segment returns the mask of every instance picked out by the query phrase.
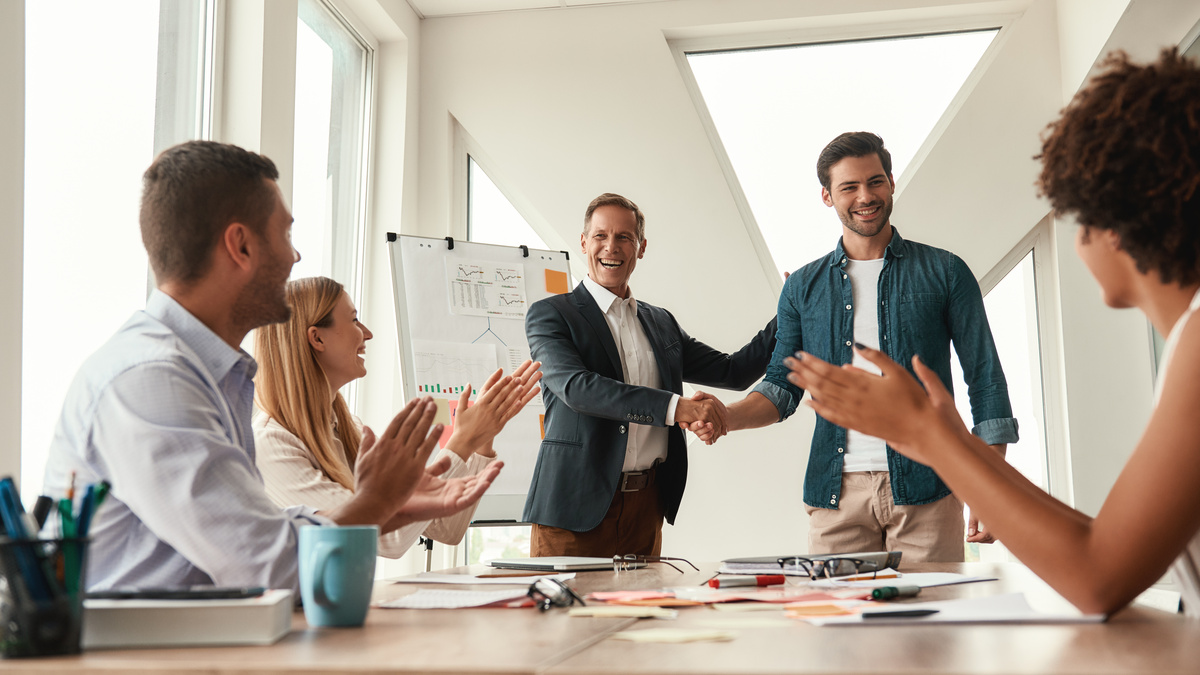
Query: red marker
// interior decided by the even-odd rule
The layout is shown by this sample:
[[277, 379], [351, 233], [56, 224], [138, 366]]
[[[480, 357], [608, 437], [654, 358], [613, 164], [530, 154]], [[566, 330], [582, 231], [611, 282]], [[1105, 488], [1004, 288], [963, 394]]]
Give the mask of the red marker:
[[759, 575], [757, 576], [750, 576], [719, 578], [713, 578], [708, 581], [709, 586], [716, 589], [723, 588], [753, 586], [758, 587], [785, 584], [785, 575]]

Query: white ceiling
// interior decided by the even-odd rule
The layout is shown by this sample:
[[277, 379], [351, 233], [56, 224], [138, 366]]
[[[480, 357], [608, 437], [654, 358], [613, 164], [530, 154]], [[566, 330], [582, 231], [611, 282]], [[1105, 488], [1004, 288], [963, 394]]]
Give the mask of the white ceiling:
[[407, 0], [409, 4], [421, 18], [428, 18], [472, 14], [506, 12], [536, 9], [564, 9], [574, 7], [652, 2], [660, 2], [666, 0]]

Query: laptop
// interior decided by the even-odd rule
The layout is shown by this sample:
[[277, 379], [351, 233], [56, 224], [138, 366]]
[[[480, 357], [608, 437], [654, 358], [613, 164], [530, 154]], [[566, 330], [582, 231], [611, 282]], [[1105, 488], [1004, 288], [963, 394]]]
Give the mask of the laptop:
[[[499, 559], [490, 561], [486, 564], [496, 568], [524, 570], [544, 572], [555, 572], [601, 570], [613, 570], [612, 558], [572, 556], [551, 556], [513, 559]], [[638, 568], [645, 567], [645, 562], [637, 562], [628, 564], [628, 568]]]

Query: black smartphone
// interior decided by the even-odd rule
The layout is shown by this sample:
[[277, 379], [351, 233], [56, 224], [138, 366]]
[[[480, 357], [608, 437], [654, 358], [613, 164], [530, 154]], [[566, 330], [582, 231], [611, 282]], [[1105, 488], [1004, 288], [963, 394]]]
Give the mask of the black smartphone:
[[230, 599], [250, 598], [261, 596], [266, 590], [261, 587], [231, 587], [196, 586], [179, 588], [119, 588], [101, 591], [87, 592], [85, 599], [148, 599], [181, 600]]

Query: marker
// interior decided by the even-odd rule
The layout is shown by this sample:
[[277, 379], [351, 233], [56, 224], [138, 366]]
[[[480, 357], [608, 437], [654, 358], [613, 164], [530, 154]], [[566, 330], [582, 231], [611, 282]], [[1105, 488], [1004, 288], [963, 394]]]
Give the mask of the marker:
[[708, 585], [714, 589], [736, 587], [745, 587], [749, 586], [758, 587], [784, 584], [786, 579], [785, 575], [760, 575], [753, 576], [722, 578], [713, 578], [708, 581]]
[[899, 597], [908, 597], [915, 596], [920, 592], [921, 587], [913, 585], [905, 586], [889, 586], [877, 588], [872, 591], [872, 598], [878, 600], [889, 599]]
[[892, 610], [868, 612], [863, 612], [861, 615], [863, 619], [883, 619], [897, 617], [903, 618], [928, 616], [940, 612], [936, 609], [915, 609], [911, 610]]

